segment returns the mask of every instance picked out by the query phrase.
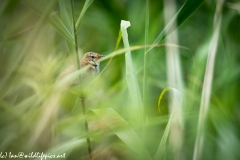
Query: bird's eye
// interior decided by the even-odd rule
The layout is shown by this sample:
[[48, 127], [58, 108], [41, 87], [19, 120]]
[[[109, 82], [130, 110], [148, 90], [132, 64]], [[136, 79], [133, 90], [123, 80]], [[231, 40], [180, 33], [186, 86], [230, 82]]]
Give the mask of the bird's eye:
[[91, 57], [94, 58], [94, 56]]

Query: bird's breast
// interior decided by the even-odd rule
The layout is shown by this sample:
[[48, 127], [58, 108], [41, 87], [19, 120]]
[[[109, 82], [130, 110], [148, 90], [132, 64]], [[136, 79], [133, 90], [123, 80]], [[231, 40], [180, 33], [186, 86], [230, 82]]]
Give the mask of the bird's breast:
[[87, 76], [92, 76], [90, 77], [97, 75], [99, 72], [99, 67], [100, 63], [98, 62], [94, 62], [92, 61], [88, 63], [89, 68], [87, 70], [85, 74]]

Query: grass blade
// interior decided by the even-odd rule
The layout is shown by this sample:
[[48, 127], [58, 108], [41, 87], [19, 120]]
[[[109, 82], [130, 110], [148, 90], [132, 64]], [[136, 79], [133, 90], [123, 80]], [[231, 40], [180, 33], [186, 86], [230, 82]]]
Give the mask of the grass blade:
[[[73, 34], [70, 32], [63, 22], [59, 17], [57, 14], [53, 13], [51, 15], [51, 10], [50, 10], [46, 12], [45, 8], [49, 5], [44, 1], [38, 1], [26, 0], [22, 0], [22, 2], [30, 8], [37, 14], [41, 17], [42, 17], [47, 14], [48, 15], [46, 20], [53, 26], [56, 30], [57, 31], [67, 40], [73, 44], [74, 42]], [[54, 1], [52, 1], [50, 6], [54, 4]]]
[[[119, 115], [116, 111], [111, 108], [108, 108], [104, 109], [95, 109], [90, 111], [94, 113], [99, 117], [100, 117], [115, 134], [132, 150], [136, 153], [139, 154], [139, 158], [151, 160], [152, 159], [148, 152], [147, 151], [143, 146], [142, 142], [136, 133], [131, 127], [126, 120]], [[122, 130], [119, 129], [121, 128]], [[124, 127], [124, 131], [123, 129]]]
[[[155, 40], [152, 45], [156, 44], [163, 40], [167, 36], [171, 33], [177, 28], [186, 20], [190, 17], [191, 14], [195, 11], [202, 5], [205, 0], [187, 0], [184, 4], [180, 9], [169, 22], [166, 26], [158, 36]], [[148, 52], [155, 47], [153, 46], [149, 48], [147, 52]], [[176, 27], [174, 27], [174, 23], [177, 21], [178, 22]]]
[[160, 106], [162, 98], [166, 91], [167, 93], [167, 91], [171, 89], [168, 87], [167, 87], [165, 88], [164, 89], [161, 93], [158, 100], [158, 110], [160, 114], [161, 112]]
[[[69, 0], [59, 0], [58, 3], [59, 1], [59, 6], [60, 10], [61, 18], [63, 22], [72, 35], [74, 34], [73, 27], [72, 19], [71, 10], [71, 5]], [[68, 49], [69, 55], [75, 52], [73, 43], [70, 43], [70, 42], [66, 40], [67, 45]], [[72, 64], [74, 64], [72, 58], [71, 61], [72, 59]]]
[[[167, 75], [167, 80], [168, 86], [173, 87], [179, 90], [183, 94], [184, 92], [182, 75], [180, 57], [178, 48], [169, 46], [166, 46], [166, 55]], [[182, 148], [183, 138], [183, 134], [182, 129], [183, 131], [183, 126], [177, 122], [183, 122], [182, 113], [182, 100], [177, 107], [179, 108], [176, 108], [170, 100], [169, 107], [170, 114], [171, 113], [174, 107], [178, 110], [176, 115], [174, 116], [178, 119], [174, 123], [171, 128], [170, 135], [170, 137], [169, 137], [173, 152], [174, 152], [174, 159], [178, 159], [181, 155], [180, 149]], [[176, 12], [176, 1], [174, 0], [164, 0], [164, 23], [166, 24], [169, 22]], [[174, 44], [178, 44], [178, 32], [177, 28], [176, 30], [175, 29], [177, 25], [175, 21], [174, 21], [172, 25], [172, 27], [175, 31], [171, 34], [165, 39], [166, 43]], [[178, 130], [178, 134], [174, 134], [174, 131]]]
[[133, 64], [131, 53], [128, 40], [128, 36], [127, 29], [130, 25], [130, 22], [128, 21], [123, 21], [122, 19], [121, 23], [121, 27], [123, 43], [124, 43], [124, 48], [127, 49], [125, 56], [126, 66], [126, 70], [127, 82], [130, 94], [133, 104], [134, 112], [136, 113], [135, 116], [137, 122], [141, 122], [142, 112], [142, 102], [141, 95], [137, 80]]
[[[146, 91], [147, 77], [147, 73], [146, 69], [147, 65], [147, 48], [145, 48], [144, 55], [144, 61], [143, 68], [144, 72], [143, 79], [143, 104], [145, 108], [146, 105]], [[149, 44], [148, 43], [148, 39], [149, 23], [149, 0], [146, 0], [146, 10], [145, 25], [145, 45]]]
[[204, 132], [206, 117], [208, 112], [210, 99], [211, 93], [212, 82], [214, 71], [215, 58], [217, 50], [219, 35], [221, 24], [222, 15], [221, 15], [223, 0], [219, 0], [215, 3], [217, 3], [214, 17], [213, 28], [213, 35], [209, 46], [208, 55], [205, 73], [201, 100], [199, 117], [198, 126], [197, 138], [195, 144], [194, 151], [194, 155], [193, 159], [196, 160], [200, 159], [201, 152], [202, 152], [204, 137], [203, 132]]
[[59, 4], [59, 6], [61, 18], [66, 27], [70, 32], [71, 33], [73, 34], [73, 27], [72, 20], [71, 9], [71, 5], [69, 0], [58, 0]]
[[169, 136], [170, 133], [171, 135], [171, 132], [175, 132], [178, 133], [179, 131], [175, 129], [176, 130], [173, 130], [174, 125], [178, 124], [179, 123], [177, 118], [178, 112], [179, 104], [181, 104], [181, 97], [179, 91], [177, 89], [169, 87], [166, 87], [161, 93], [159, 97], [158, 104], [158, 109], [160, 113], [160, 106], [161, 100], [163, 96], [167, 91], [171, 90], [172, 92], [172, 97], [171, 102], [174, 107], [169, 119], [168, 123], [163, 135], [156, 153], [154, 157], [155, 160], [162, 159], [164, 159], [165, 155], [165, 151], [167, 143], [167, 140]]
[[165, 153], [167, 142], [167, 141], [170, 131], [172, 120], [172, 115], [171, 115], [168, 122], [165, 130], [161, 140], [157, 151], [155, 155], [154, 160], [165, 159]]
[[76, 25], [76, 32], [79, 30], [83, 17], [86, 11], [90, 6], [93, 2], [95, 0], [86, 0], [84, 4], [83, 8], [78, 18], [75, 27]]

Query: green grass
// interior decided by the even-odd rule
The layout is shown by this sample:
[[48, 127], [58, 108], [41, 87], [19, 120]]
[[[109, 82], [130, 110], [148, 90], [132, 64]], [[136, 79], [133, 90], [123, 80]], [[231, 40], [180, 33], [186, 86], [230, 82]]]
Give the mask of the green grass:
[[[205, 159], [234, 160], [240, 159], [240, 128], [239, 122], [240, 104], [239, 98], [240, 92], [240, 62], [239, 49], [240, 38], [238, 29], [240, 25], [239, 20], [239, 8], [236, 1], [209, 1], [200, 0], [172, 1], [176, 8], [171, 15], [166, 14], [172, 6], [168, 1], [123, 1], [117, 0], [109, 1], [105, 0], [99, 1], [88, 0], [84, 1], [53, 0], [49, 2], [44, 0], [1, 0], [0, 5], [0, 116], [0, 153], [16, 153], [23, 152], [27, 154], [33, 152], [67, 156], [57, 159], [89, 159], [89, 148], [91, 148], [91, 159], [109, 159], [113, 157], [126, 160], [153, 159]], [[101, 62], [101, 73], [87, 86], [77, 85], [73, 86], [69, 85], [80, 76], [83, 70], [77, 70], [60, 80], [57, 76], [71, 65], [79, 69], [77, 62], [86, 51], [92, 51], [107, 55]], [[84, 94], [85, 112], [83, 112], [81, 100], [77, 99]], [[121, 20], [130, 21], [131, 27], [123, 27]], [[88, 123], [88, 129], [84, 126]]]

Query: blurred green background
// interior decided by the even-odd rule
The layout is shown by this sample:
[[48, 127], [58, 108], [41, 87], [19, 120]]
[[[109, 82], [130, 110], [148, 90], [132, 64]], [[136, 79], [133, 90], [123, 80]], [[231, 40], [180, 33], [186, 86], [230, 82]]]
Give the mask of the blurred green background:
[[[39, 0], [0, 0], [0, 7], [0, 147], [0, 153], [39, 152], [58, 154], [66, 153], [65, 159], [88, 159], [86, 137], [91, 137], [92, 159], [154, 159], [160, 143], [163, 150], [160, 155], [161, 159], [194, 159], [194, 147], [196, 140], [205, 70], [211, 39], [215, 30], [214, 21], [216, 6], [219, 1], [207, 0], [201, 5], [197, 1], [189, 0], [192, 6], [197, 5], [195, 12], [184, 15], [185, 20], [177, 30], [178, 40], [179, 50], [182, 81], [184, 85], [184, 93], [180, 92], [183, 100], [182, 115], [183, 124], [181, 130], [176, 130], [176, 134], [181, 131], [181, 144], [177, 152], [172, 145], [170, 133], [175, 131], [167, 132], [167, 126], [171, 112], [168, 108], [170, 93], [166, 93], [161, 101], [161, 113], [158, 112], [158, 98], [164, 88], [169, 87], [167, 77], [168, 72], [165, 46], [155, 47], [147, 54], [146, 65], [144, 67], [144, 45], [153, 43], [156, 38], [166, 25], [164, 21], [164, 9], [168, 9], [162, 0], [149, 0], [149, 8], [146, 10], [146, 0], [108, 0], [94, 1], [86, 11], [77, 34], [80, 59], [85, 52], [91, 51], [110, 56], [114, 50], [119, 33], [121, 20], [130, 21], [131, 25], [128, 29], [128, 39], [131, 46], [141, 46], [142, 48], [131, 52], [137, 80], [141, 94], [146, 100], [143, 106], [143, 121], [137, 122], [132, 118], [138, 114], [131, 109], [133, 105], [126, 78], [126, 65], [124, 52], [114, 57], [106, 69], [88, 89], [85, 94], [87, 114], [83, 115], [80, 100], [77, 101], [79, 94], [79, 86], [69, 86], [66, 82], [58, 83], [57, 78], [62, 71], [72, 65], [76, 65], [75, 51], [69, 48], [69, 41], [59, 31], [66, 29], [69, 33], [73, 31], [72, 25], [70, 1], [64, 0], [53, 0], [49, 1]], [[235, 160], [240, 159], [240, 62], [240, 2], [236, 0], [228, 0], [223, 2], [221, 12], [222, 17], [221, 21], [214, 67], [209, 107], [207, 114], [203, 133], [204, 141], [201, 154], [197, 159], [211, 160], [215, 159], [226, 160]], [[86, 0], [80, 0], [74, 0], [74, 16], [77, 21]], [[149, 9], [149, 24], [148, 33], [145, 33], [146, 15]], [[177, 11], [185, 4], [184, 0], [175, 1]], [[144, 68], [147, 74], [146, 90], [143, 94]], [[84, 120], [88, 117], [89, 133], [84, 128]], [[109, 58], [100, 64], [101, 70], [106, 66]], [[118, 49], [124, 48], [122, 40]], [[146, 44], [146, 34], [149, 39]], [[162, 44], [165, 40], [156, 42]], [[51, 20], [54, 16], [59, 18]]]

